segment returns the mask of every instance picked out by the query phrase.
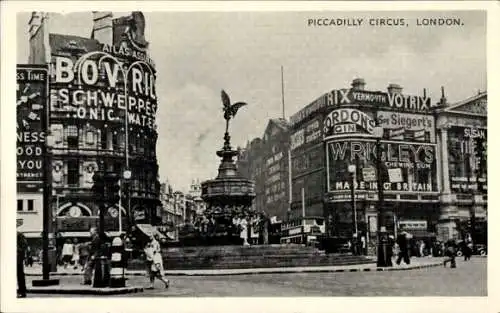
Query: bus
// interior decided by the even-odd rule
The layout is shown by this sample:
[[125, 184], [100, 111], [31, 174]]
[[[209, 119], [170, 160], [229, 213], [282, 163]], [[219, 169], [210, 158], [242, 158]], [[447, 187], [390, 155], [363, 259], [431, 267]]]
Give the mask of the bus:
[[283, 244], [289, 243], [300, 244], [312, 244], [317, 242], [318, 236], [325, 234], [325, 223], [323, 217], [312, 216], [310, 217], [300, 217], [291, 219], [287, 221], [283, 221], [281, 227], [281, 236], [280, 243]]

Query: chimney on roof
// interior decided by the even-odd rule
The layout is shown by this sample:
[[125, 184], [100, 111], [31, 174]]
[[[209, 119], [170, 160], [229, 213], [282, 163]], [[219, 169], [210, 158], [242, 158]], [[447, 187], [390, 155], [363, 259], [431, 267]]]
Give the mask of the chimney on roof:
[[92, 34], [91, 38], [96, 40], [103, 44], [112, 45], [113, 43], [113, 37], [112, 16], [112, 12], [101, 12], [93, 11], [93, 27]]
[[441, 106], [446, 106], [447, 104], [447, 100], [445, 96], [444, 86], [441, 86], [441, 96], [440, 100], [438, 104]]
[[391, 83], [387, 88], [387, 90], [389, 94], [401, 94], [403, 89], [401, 86], [397, 84]]
[[50, 61], [51, 54], [50, 53], [48, 22], [48, 14], [41, 12], [32, 12], [32, 15], [28, 23], [29, 29], [29, 41], [30, 51], [27, 63], [32, 64], [45, 64]]
[[362, 78], [357, 78], [353, 80], [351, 84], [352, 88], [352, 89], [359, 90], [364, 90], [366, 84], [364, 79]]

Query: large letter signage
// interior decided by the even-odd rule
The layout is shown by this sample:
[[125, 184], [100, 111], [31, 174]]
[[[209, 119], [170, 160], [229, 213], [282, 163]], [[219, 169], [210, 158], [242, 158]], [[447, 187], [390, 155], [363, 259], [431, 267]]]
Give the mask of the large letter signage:
[[331, 101], [328, 101], [328, 105], [336, 105], [340, 106], [354, 104], [361, 104], [375, 106], [384, 106], [391, 110], [415, 112], [427, 112], [434, 106], [432, 103], [430, 98], [426, 96], [405, 95], [400, 93], [391, 93], [372, 91], [349, 89], [342, 89], [340, 90], [333, 90], [330, 96], [326, 97]]
[[[58, 98], [51, 105], [51, 111], [65, 113], [77, 119], [106, 121], [111, 122], [121, 122], [125, 117], [126, 110], [129, 125], [136, 125], [153, 129], [156, 128], [155, 121], [157, 106], [154, 71], [150, 64], [140, 61], [127, 60], [123, 63], [107, 52], [91, 52], [82, 56], [74, 63], [72, 59], [60, 56], [55, 56], [54, 73], [54, 83], [53, 92]], [[57, 89], [58, 84], [64, 85]]]
[[344, 108], [342, 109], [338, 109], [331, 112], [327, 116], [324, 121], [324, 133], [325, 137], [331, 135], [336, 135], [350, 133], [357, 133], [362, 132], [372, 134], [373, 130], [376, 125], [375, 121], [372, 117], [365, 113], [356, 109]]
[[435, 143], [435, 121], [434, 116], [430, 115], [405, 113], [390, 111], [380, 111], [376, 113], [379, 125], [385, 129], [389, 129], [388, 136], [390, 137], [387, 139], [396, 140], [421, 141]]
[[[383, 171], [381, 174], [384, 181], [384, 190], [420, 192], [437, 192], [436, 169], [436, 149], [434, 144], [398, 143], [381, 141]], [[345, 140], [341, 141], [334, 141], [327, 144], [329, 164], [329, 185], [330, 191], [341, 190], [349, 190], [351, 181], [350, 174], [347, 170], [349, 164], [352, 164], [358, 160], [363, 168], [371, 167], [376, 168], [376, 145], [375, 141], [369, 140]], [[361, 177], [359, 182], [355, 184], [355, 189], [372, 190], [376, 190], [378, 184], [374, 181], [366, 180]], [[397, 171], [402, 173], [400, 178], [395, 181], [390, 173]]]
[[19, 191], [36, 190], [41, 187], [43, 179], [43, 157], [42, 153], [46, 138], [45, 132], [42, 128], [42, 119], [47, 118], [47, 68], [44, 66], [30, 65], [17, 65], [17, 97], [16, 102], [17, 124], [17, 180]]

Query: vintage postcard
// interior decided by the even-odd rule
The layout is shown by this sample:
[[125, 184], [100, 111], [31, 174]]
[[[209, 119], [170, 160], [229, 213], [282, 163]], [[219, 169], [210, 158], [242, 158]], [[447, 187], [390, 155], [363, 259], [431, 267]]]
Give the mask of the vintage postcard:
[[[209, 311], [213, 310], [320, 311], [380, 311], [478, 312], [495, 311], [493, 270], [495, 255], [489, 208], [495, 200], [494, 162], [488, 162], [488, 153], [495, 153], [495, 128], [493, 87], [498, 84], [498, 6], [488, 2], [400, 3], [205, 2], [188, 4], [157, 1], [139, 6], [131, 3], [89, 2], [85, 4], [31, 2], [2, 4], [2, 130], [2, 281], [3, 311], [125, 312], [130, 311]], [[494, 144], [488, 150], [488, 133]]]

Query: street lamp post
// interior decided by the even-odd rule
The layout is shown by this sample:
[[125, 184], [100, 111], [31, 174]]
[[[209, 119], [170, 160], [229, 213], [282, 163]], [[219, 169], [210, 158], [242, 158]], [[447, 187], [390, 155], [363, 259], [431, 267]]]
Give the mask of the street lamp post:
[[383, 188], [382, 165], [382, 160], [381, 139], [383, 136], [383, 128], [379, 126], [374, 128], [373, 134], [376, 138], [376, 157], [377, 179], [378, 202], [377, 209], [378, 238], [377, 249], [377, 267], [386, 267], [391, 266], [391, 262], [389, 262], [388, 249], [389, 248], [388, 241], [388, 235], [383, 221], [384, 213], [384, 195]]
[[[119, 208], [118, 214], [119, 224], [119, 230], [120, 236], [122, 233], [122, 195], [124, 194], [122, 191], [123, 187], [127, 187], [129, 183], [126, 183], [130, 180], [132, 173], [131, 175], [131, 171], [127, 168], [123, 173], [122, 179], [123, 178], [123, 184], [121, 178], [120, 181], [120, 189]], [[129, 198], [127, 194], [127, 199]], [[127, 213], [130, 214], [130, 212]]]
[[356, 205], [355, 192], [356, 172], [356, 165], [348, 165], [348, 171], [351, 175], [351, 198], [352, 216], [353, 230], [353, 234], [358, 234], [357, 216]]

